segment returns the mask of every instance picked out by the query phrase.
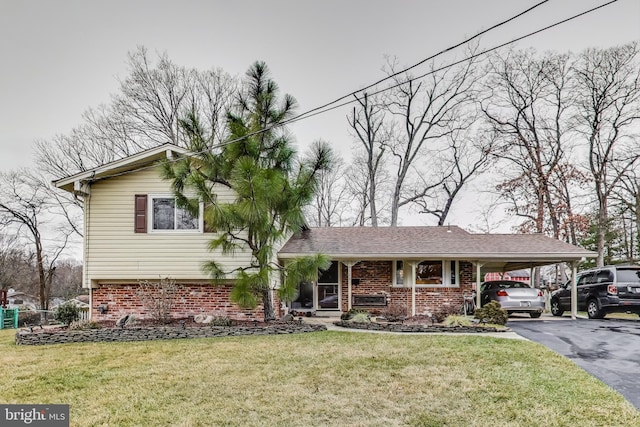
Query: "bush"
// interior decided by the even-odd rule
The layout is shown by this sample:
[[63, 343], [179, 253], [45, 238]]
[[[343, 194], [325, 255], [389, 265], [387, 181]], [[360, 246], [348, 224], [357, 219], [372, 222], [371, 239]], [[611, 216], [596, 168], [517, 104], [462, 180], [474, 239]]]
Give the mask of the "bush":
[[75, 305], [71, 303], [66, 303], [57, 307], [55, 311], [54, 317], [56, 321], [63, 323], [65, 325], [69, 325], [73, 322], [78, 320], [80, 316], [80, 309]]
[[170, 323], [171, 319], [170, 313], [177, 299], [178, 287], [172, 279], [166, 278], [162, 278], [159, 282], [143, 281], [139, 281], [139, 285], [136, 293], [142, 304], [153, 320], [158, 324], [165, 324]]
[[460, 305], [443, 305], [433, 312], [432, 316], [437, 323], [441, 323], [448, 317], [452, 315], [457, 315], [461, 312], [462, 306]]
[[228, 327], [233, 326], [233, 321], [227, 316], [221, 315], [217, 315], [219, 316], [213, 316], [213, 321], [209, 324], [212, 326], [217, 326]]
[[407, 310], [406, 306], [401, 304], [396, 303], [389, 305], [383, 312], [382, 310], [382, 315], [387, 321], [392, 322], [396, 322], [401, 321], [405, 319], [407, 315]]
[[37, 325], [41, 324], [41, 316], [39, 312], [30, 310], [24, 310], [20, 309], [18, 315], [19, 321], [18, 325], [21, 327]]
[[487, 304], [481, 308], [476, 309], [474, 317], [478, 319], [483, 322], [488, 323], [500, 325], [506, 325], [508, 318], [508, 313], [506, 310], [502, 309], [499, 303], [495, 301], [492, 301]]
[[363, 323], [367, 323], [371, 322], [370, 315], [366, 312], [359, 312], [349, 319], [350, 322]]
[[472, 322], [466, 317], [462, 315], [450, 315], [444, 320], [444, 324], [447, 326], [453, 326], [451, 327], [460, 326], [471, 326]]
[[93, 321], [87, 320], [78, 320], [71, 322], [68, 329], [71, 330], [82, 330], [101, 329], [102, 325], [99, 323]]
[[341, 318], [341, 320], [347, 321], [352, 319], [355, 315], [362, 313], [363, 313], [368, 316], [368, 311], [361, 309], [351, 308], [348, 312], [342, 313]]

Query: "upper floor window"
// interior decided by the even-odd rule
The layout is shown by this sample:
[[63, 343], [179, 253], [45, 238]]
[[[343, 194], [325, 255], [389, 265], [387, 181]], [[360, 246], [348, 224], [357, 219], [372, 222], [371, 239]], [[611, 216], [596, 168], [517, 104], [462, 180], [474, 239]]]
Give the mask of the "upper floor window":
[[194, 216], [184, 208], [178, 206], [175, 197], [163, 195], [155, 196], [143, 194], [135, 195], [134, 231], [137, 233], [158, 232], [201, 232], [203, 229], [202, 213], [204, 204], [200, 203], [198, 215]]
[[185, 209], [177, 206], [175, 198], [171, 197], [151, 197], [152, 227], [152, 231], [169, 230], [199, 230], [199, 216], [194, 216]]

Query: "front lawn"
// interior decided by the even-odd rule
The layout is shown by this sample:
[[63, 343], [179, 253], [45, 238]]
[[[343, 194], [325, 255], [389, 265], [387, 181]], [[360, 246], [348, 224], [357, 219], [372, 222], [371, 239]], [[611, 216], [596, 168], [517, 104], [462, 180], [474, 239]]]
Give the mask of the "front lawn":
[[101, 343], [40, 346], [16, 346], [13, 342], [14, 330], [1, 330], [0, 335], [0, 376], [2, 380], [1, 403], [67, 403], [71, 405], [71, 426], [211, 426], [215, 425], [236, 426], [388, 426], [405, 425], [428, 426], [619, 426], [640, 425], [640, 414], [617, 393], [564, 358], [533, 342], [477, 336], [431, 336], [378, 334], [329, 331], [303, 334], [127, 343]]

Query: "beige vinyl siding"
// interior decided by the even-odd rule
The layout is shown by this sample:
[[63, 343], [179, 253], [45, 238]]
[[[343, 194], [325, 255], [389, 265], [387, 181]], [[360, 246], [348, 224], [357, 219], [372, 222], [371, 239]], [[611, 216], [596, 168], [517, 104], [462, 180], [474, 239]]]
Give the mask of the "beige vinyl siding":
[[[212, 233], [174, 231], [162, 232], [134, 233], [134, 198], [136, 194], [162, 195], [171, 195], [170, 183], [160, 178], [157, 169], [149, 169], [103, 180], [93, 183], [90, 197], [86, 199], [85, 218], [86, 229], [85, 256], [87, 272], [85, 286], [89, 286], [92, 282], [127, 281], [168, 277], [178, 280], [205, 280], [209, 278], [202, 270], [203, 262], [214, 259], [222, 264], [227, 271], [247, 265], [250, 259], [248, 254], [223, 255], [219, 252], [210, 252], [207, 247], [208, 242], [216, 235]], [[233, 199], [233, 194], [227, 189], [221, 188], [218, 194], [220, 202]], [[151, 213], [147, 211], [147, 222], [151, 221]]]

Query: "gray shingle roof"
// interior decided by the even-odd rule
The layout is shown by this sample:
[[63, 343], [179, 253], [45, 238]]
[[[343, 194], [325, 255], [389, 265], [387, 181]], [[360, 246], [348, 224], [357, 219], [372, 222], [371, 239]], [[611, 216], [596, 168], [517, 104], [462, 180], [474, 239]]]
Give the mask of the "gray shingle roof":
[[547, 262], [579, 260], [583, 257], [594, 257], [596, 253], [538, 234], [472, 234], [456, 226], [426, 227], [346, 227], [312, 228], [292, 237], [279, 252], [280, 258], [290, 258], [318, 253], [322, 253], [337, 259], [356, 258], [360, 259], [429, 258], [449, 258], [473, 260], [485, 259], [490, 260], [521, 260]]

